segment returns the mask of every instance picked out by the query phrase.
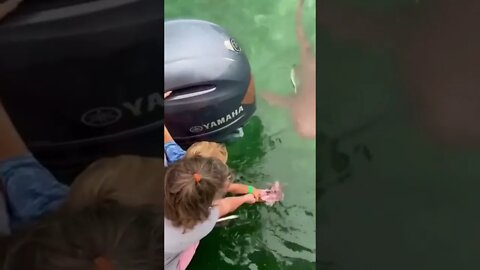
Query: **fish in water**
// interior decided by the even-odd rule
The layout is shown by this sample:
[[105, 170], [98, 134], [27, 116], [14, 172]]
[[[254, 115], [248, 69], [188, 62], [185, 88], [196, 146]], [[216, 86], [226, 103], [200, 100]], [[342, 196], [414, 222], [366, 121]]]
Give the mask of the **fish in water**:
[[[295, 129], [299, 135], [305, 138], [315, 138], [316, 134], [316, 59], [302, 26], [302, 16], [304, 4], [304, 0], [300, 0], [296, 12], [296, 33], [300, 49], [300, 63], [291, 73], [291, 79], [294, 86], [294, 94], [287, 96], [283, 96], [270, 92], [266, 91], [262, 93], [262, 97], [271, 105], [290, 109], [292, 119]], [[299, 80], [297, 85], [295, 78], [297, 75]]]
[[0, 0], [0, 20], [7, 16], [7, 15], [18, 7], [18, 5], [23, 1], [21, 0], [8, 0], [4, 1]]
[[261, 195], [260, 197], [262, 201], [264, 201], [266, 205], [271, 206], [275, 203], [283, 200], [284, 198], [284, 194], [281, 186], [277, 180], [269, 189], [263, 190], [262, 189]]

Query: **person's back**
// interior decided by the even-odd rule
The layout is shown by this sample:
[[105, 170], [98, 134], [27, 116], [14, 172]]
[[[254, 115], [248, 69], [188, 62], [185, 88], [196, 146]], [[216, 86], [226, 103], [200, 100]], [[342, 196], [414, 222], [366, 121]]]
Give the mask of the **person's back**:
[[97, 270], [155, 270], [162, 269], [163, 239], [163, 220], [159, 207], [129, 207], [113, 203], [84, 208], [79, 211], [61, 212], [41, 222], [29, 230], [9, 248], [2, 270], [84, 270], [88, 269]]

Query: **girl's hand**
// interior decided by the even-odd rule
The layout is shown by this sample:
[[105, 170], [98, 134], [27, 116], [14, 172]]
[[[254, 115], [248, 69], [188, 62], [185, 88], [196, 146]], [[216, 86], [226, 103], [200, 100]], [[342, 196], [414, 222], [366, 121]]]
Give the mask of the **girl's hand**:
[[247, 194], [242, 196], [244, 199], [244, 203], [253, 204], [257, 202], [257, 200], [253, 194]]
[[258, 203], [258, 201], [261, 201], [261, 192], [262, 190], [255, 188], [253, 188], [253, 195]]

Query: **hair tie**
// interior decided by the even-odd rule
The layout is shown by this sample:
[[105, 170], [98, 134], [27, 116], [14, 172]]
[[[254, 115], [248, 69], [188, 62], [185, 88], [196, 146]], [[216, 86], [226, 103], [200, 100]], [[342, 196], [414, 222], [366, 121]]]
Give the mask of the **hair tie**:
[[95, 270], [114, 270], [112, 261], [104, 257], [98, 257], [94, 259]]
[[201, 181], [202, 178], [200, 174], [196, 173], [194, 173], [193, 176], [194, 179], [197, 184]]

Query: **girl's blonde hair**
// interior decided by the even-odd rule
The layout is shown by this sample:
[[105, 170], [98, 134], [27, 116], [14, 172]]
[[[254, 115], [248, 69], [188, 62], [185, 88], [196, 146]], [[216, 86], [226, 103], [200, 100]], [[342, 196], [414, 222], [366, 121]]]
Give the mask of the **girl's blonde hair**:
[[162, 269], [162, 256], [164, 249], [163, 209], [151, 206], [131, 207], [113, 203], [91, 206], [78, 210], [57, 212], [18, 235], [10, 245], [1, 268], [5, 270], [83, 270], [87, 269], [148, 270]]
[[68, 210], [75, 210], [106, 202], [117, 202], [125, 205], [134, 207], [146, 205], [152, 205], [163, 209], [163, 204], [164, 200], [163, 195], [164, 175], [165, 169], [163, 159], [157, 158], [151, 158], [129, 155], [124, 155], [115, 157], [99, 159], [93, 163], [76, 178], [72, 185], [64, 206]]
[[201, 141], [193, 144], [187, 149], [185, 157], [188, 158], [196, 156], [208, 157], [212, 157], [216, 158], [220, 160], [224, 163], [226, 163], [228, 159], [228, 153], [226, 147], [223, 145], [218, 143], [205, 141]]

